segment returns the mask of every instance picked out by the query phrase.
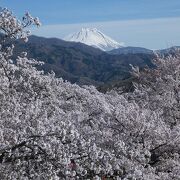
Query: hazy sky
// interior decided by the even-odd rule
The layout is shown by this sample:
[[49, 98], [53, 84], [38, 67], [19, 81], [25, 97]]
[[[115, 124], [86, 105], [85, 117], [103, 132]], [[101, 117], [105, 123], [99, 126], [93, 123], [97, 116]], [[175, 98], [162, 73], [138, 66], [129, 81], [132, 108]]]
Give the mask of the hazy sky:
[[32, 28], [32, 32], [37, 35], [49, 37], [55, 37], [62, 38], [70, 33], [80, 30], [83, 27], [95, 27], [116, 40], [116, 41], [123, 42], [128, 46], [141, 46], [153, 49], [164, 48], [174, 45], [180, 45], [180, 0], [50, 0], [4, 0], [0, 0], [0, 6], [10, 8], [18, 18], [22, 16], [24, 12], [29, 11], [34, 16], [38, 16], [43, 24], [42, 28], [36, 29]]

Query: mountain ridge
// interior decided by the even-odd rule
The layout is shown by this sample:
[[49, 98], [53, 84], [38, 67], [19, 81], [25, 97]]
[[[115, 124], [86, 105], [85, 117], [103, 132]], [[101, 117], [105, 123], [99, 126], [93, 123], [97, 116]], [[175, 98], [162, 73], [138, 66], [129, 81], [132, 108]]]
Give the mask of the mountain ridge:
[[19, 54], [19, 52], [26, 51], [28, 52], [28, 57], [36, 59], [44, 62], [44, 66], [39, 66], [38, 69], [43, 70], [46, 74], [54, 70], [56, 77], [61, 77], [65, 80], [69, 81], [72, 83], [76, 83], [80, 85], [93, 85], [97, 86], [113, 82], [121, 81], [130, 77], [131, 68], [129, 64], [143, 68], [147, 66], [152, 68], [154, 66], [152, 61], [156, 56], [153, 54], [145, 54], [141, 53], [135, 54], [109, 54], [96, 48], [83, 44], [84, 43], [69, 42], [56, 38], [47, 38], [35, 36], [29, 36], [29, 42], [25, 43], [21, 41], [15, 41], [15, 51], [14, 55], [17, 57]]
[[153, 54], [154, 52], [153, 50], [141, 47], [126, 46], [128, 47], [123, 47], [111, 50], [112, 51], [108, 51], [109, 54], [115, 54], [113, 55], [122, 54], [140, 54], [138, 53], [145, 54]]
[[128, 78], [130, 76], [130, 72], [131, 68], [129, 64], [140, 66], [142, 68], [146, 66], [153, 67], [152, 59], [153, 55], [140, 54], [126, 55], [112, 55], [98, 49], [81, 43], [71, 42], [67, 42], [60, 39], [54, 38], [47, 38], [34, 36], [30, 36], [28, 42], [24, 43], [20, 41], [16, 41], [15, 47], [15, 55], [18, 56], [19, 52], [26, 51], [28, 52], [28, 57], [36, 59], [39, 61], [43, 61], [44, 65], [38, 68], [46, 73], [54, 71], [57, 77], [61, 77], [65, 80], [82, 85], [86, 84], [91, 85], [97, 86], [108, 82], [117, 81]]

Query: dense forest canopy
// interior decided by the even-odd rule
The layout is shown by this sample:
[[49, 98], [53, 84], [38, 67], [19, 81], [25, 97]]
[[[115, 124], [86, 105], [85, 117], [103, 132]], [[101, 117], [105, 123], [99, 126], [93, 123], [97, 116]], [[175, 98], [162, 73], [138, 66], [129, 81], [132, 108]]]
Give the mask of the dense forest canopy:
[[103, 94], [97, 91], [95, 87], [91, 86], [79, 86], [55, 77], [54, 73], [46, 74], [36, 69], [34, 65], [41, 63], [33, 59], [27, 58], [27, 52], [22, 52], [16, 59], [12, 58], [13, 54], [14, 45], [6, 46], [6, 41], [13, 38], [27, 41], [29, 33], [26, 29], [29, 25], [40, 25], [38, 18], [34, 18], [27, 12], [20, 22], [8, 9], [1, 9], [0, 14], [0, 31], [4, 36], [1, 40], [0, 59], [0, 179], [51, 179], [55, 180], [62, 179], [99, 179], [108, 177], [116, 179], [162, 180], [179, 179], [180, 175], [180, 60], [180, 56], [178, 52], [173, 56], [169, 56], [165, 58], [156, 57], [154, 61], [157, 67], [156, 69], [145, 69], [140, 71], [138, 67], [132, 67], [132, 74], [137, 79], [134, 84], [134, 92], [123, 93], [120, 88]]

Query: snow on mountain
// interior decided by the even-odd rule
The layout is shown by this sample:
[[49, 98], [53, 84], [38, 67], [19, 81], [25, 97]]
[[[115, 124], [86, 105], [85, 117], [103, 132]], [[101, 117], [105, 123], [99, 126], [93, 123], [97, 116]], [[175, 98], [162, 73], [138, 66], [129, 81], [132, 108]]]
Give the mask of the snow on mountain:
[[104, 51], [109, 51], [113, 49], [117, 49], [118, 48], [123, 47], [123, 43], [119, 43], [107, 36], [95, 28], [82, 28], [81, 31], [77, 32], [73, 34], [71, 34], [64, 38], [64, 40], [68, 41], [79, 42], [83, 43], [87, 45], [92, 46], [96, 48], [98, 48]]

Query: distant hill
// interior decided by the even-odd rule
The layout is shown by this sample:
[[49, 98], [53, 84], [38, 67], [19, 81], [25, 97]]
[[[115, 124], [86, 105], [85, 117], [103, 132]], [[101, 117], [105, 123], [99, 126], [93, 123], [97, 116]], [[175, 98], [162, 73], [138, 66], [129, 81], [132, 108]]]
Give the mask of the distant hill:
[[114, 49], [110, 51], [108, 51], [109, 54], [113, 54], [117, 55], [124, 54], [152, 54], [154, 53], [153, 50], [148, 49], [140, 47], [134, 47], [128, 46], [130, 47], [123, 47], [116, 49]]
[[158, 50], [154, 51], [159, 54], [164, 55], [172, 54], [172, 56], [175, 52], [176, 54], [177, 49], [179, 51], [180, 50], [180, 46], [173, 46], [171, 47], [166, 49]]
[[15, 41], [16, 45], [15, 54], [22, 51], [27, 51], [30, 58], [35, 58], [46, 63], [41, 67], [37, 67], [47, 72], [54, 71], [57, 77], [60, 77], [73, 83], [84, 84], [92, 84], [97, 86], [106, 83], [110, 82], [117, 81], [130, 77], [130, 68], [129, 64], [136, 65], [142, 67], [142, 68], [146, 66], [153, 67], [152, 60], [154, 56], [151, 54], [130, 54], [112, 55], [104, 52], [96, 48], [80, 43], [72, 42], [68, 42], [55, 38], [46, 38], [34, 36], [30, 36], [28, 43], [23, 43], [20, 41]]

